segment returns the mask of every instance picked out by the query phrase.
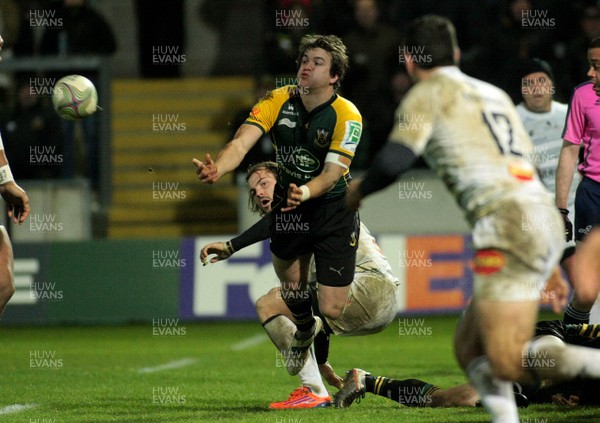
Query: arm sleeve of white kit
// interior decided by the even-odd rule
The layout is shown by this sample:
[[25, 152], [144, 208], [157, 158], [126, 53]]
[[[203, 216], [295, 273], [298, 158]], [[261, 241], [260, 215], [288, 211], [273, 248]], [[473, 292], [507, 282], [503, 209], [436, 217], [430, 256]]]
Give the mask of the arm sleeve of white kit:
[[423, 152], [432, 134], [434, 121], [438, 105], [431, 97], [436, 95], [431, 88], [425, 84], [421, 84], [413, 87], [400, 104], [395, 113], [395, 124], [388, 138], [389, 142], [402, 144], [406, 146], [418, 156]]

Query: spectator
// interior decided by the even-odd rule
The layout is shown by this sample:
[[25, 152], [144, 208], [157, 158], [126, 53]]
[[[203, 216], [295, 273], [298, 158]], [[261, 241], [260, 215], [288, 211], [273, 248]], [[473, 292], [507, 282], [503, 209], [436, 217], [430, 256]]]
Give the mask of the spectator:
[[[354, 11], [355, 25], [343, 37], [344, 42], [347, 46], [350, 53], [351, 62], [344, 86], [344, 95], [353, 102], [362, 113], [364, 126], [362, 138], [358, 148], [356, 158], [353, 163], [356, 168], [366, 168], [374, 154], [385, 141], [393, 123], [391, 118], [393, 110], [392, 99], [390, 95], [390, 85], [394, 72], [400, 68], [399, 57], [400, 36], [393, 28], [379, 22], [380, 10], [376, 0], [355, 0], [354, 5]], [[382, 114], [381, 108], [390, 109], [390, 113]]]
[[[205, 24], [216, 32], [218, 36], [216, 57], [210, 71], [214, 75], [231, 75], [250, 74], [254, 72], [269, 72], [262, 66], [266, 58], [261, 55], [264, 41], [265, 2], [253, 0], [205, 0], [198, 6], [198, 15]], [[146, 7], [146, 1], [140, 1], [141, 7]], [[162, 11], [164, 2], [160, 1], [160, 5], [158, 9]]]
[[562, 78], [563, 86], [568, 87], [574, 87], [586, 80], [586, 73], [589, 68], [589, 64], [587, 60], [587, 51], [589, 43], [592, 39], [600, 35], [600, 7], [594, 2], [588, 2], [579, 8], [579, 34], [568, 43], [564, 59], [561, 63], [561, 68], [563, 69]]
[[104, 55], [110, 55], [116, 51], [116, 43], [112, 29], [104, 18], [96, 11], [87, 5], [85, 0], [63, 0], [62, 6], [57, 9], [56, 16], [62, 20], [63, 25], [56, 28], [47, 28], [43, 34], [40, 46], [40, 54], [45, 55], [87, 55], [91, 54]]
[[8, 117], [0, 123], [4, 142], [8, 148], [6, 154], [12, 164], [12, 173], [19, 179], [41, 179], [56, 178], [60, 176], [60, 170], [63, 160], [62, 150], [63, 144], [63, 136], [58, 116], [47, 102], [48, 98], [46, 94], [33, 91], [29, 77], [17, 81], [16, 87], [17, 91], [16, 96], [17, 104]]
[[267, 23], [266, 27], [271, 29], [265, 36], [263, 60], [266, 60], [266, 72], [276, 75], [295, 75], [297, 69], [296, 60], [297, 49], [303, 36], [314, 31], [313, 7], [311, 0], [278, 0], [267, 6]]
[[165, 2], [161, 0], [135, 0], [135, 7], [138, 26], [138, 43], [140, 55], [140, 72], [143, 78], [170, 78], [179, 77], [181, 73], [181, 66], [185, 40], [185, 27], [183, 23], [183, 14], [184, 4], [183, 0], [170, 0], [168, 6], [165, 7]]
[[390, 8], [389, 18], [391, 23], [397, 28], [405, 28], [410, 21], [420, 16], [433, 13], [447, 17], [458, 27], [462, 29], [461, 33], [457, 35], [461, 50], [466, 51], [480, 41], [485, 31], [490, 27], [489, 23], [494, 21], [498, 15], [493, 6], [499, 0], [467, 1], [412, 0], [389, 0]]
[[34, 52], [34, 38], [32, 28], [29, 22], [29, 18], [25, 13], [26, 7], [21, 3], [14, 0], [3, 0], [0, 4], [0, 28], [3, 34], [6, 34], [3, 49], [5, 58], [9, 57], [13, 55], [17, 56], [22, 55], [32, 55]]
[[[523, 60], [529, 59], [535, 56], [545, 60], [551, 60], [553, 56], [554, 31], [548, 30], [553, 28], [552, 24], [557, 22], [551, 17], [539, 18], [537, 13], [543, 10], [533, 9], [531, 0], [505, 0], [502, 9], [499, 21], [467, 55], [463, 56], [461, 62], [466, 73], [496, 85], [508, 93], [516, 104], [521, 98], [519, 87], [515, 87], [513, 81], [518, 79], [518, 63]], [[549, 16], [548, 10], [544, 9], [545, 13]]]
[[[40, 45], [40, 55], [110, 55], [116, 51], [116, 43], [112, 29], [103, 17], [96, 11], [87, 5], [85, 0], [63, 0], [62, 6], [57, 9], [56, 15], [62, 24], [56, 27], [45, 28]], [[92, 190], [97, 190], [99, 182], [99, 167], [98, 154], [99, 150], [98, 115], [93, 115], [81, 121], [86, 160], [86, 175], [90, 179]], [[62, 168], [62, 178], [74, 178], [77, 172], [76, 158], [75, 123], [64, 120], [62, 121], [65, 138], [63, 154], [64, 163]], [[69, 71], [63, 71], [59, 74], [53, 73], [48, 76], [58, 79], [66, 73], [80, 74], [85, 76], [97, 85], [96, 73], [85, 70], [73, 69]]]

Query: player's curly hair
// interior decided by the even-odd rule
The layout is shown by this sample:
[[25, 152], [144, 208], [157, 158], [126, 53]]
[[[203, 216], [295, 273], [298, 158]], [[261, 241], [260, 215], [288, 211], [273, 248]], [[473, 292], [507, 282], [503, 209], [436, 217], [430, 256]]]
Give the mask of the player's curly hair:
[[330, 73], [330, 77], [339, 76], [339, 78], [334, 85], [334, 90], [337, 90], [340, 86], [349, 66], [349, 61], [346, 46], [340, 38], [334, 35], [306, 35], [301, 39], [296, 62], [297, 66], [299, 67], [305, 53], [309, 50], [317, 48], [321, 48], [326, 51], [331, 55], [332, 59]]
[[[256, 172], [261, 170], [265, 170], [271, 172], [276, 178], [278, 173], [278, 163], [271, 161], [265, 161], [250, 165], [247, 170], [246, 181], [247, 182], [252, 174]], [[253, 213], [262, 213], [262, 211], [258, 204], [255, 203], [253, 197], [249, 191], [248, 202], [248, 209]]]

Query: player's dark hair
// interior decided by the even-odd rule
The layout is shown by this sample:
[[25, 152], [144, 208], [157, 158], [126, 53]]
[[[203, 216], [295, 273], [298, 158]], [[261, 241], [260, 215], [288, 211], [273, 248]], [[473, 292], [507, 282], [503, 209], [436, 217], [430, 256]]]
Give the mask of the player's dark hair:
[[588, 49], [596, 48], [600, 48], [600, 36], [594, 38], [589, 42]]
[[306, 35], [301, 39], [296, 62], [297, 66], [299, 67], [303, 57], [308, 50], [317, 48], [321, 48], [329, 53], [332, 58], [330, 73], [330, 77], [339, 76], [339, 78], [334, 85], [334, 89], [337, 90], [340, 86], [341, 82], [344, 77], [349, 65], [349, 61], [346, 46], [340, 38], [334, 35]]
[[408, 54], [411, 56], [409, 60], [423, 69], [430, 69], [439, 66], [456, 65], [455, 58], [455, 51], [458, 50], [458, 43], [454, 26], [450, 20], [444, 17], [436, 15], [425, 15], [414, 20], [409, 24], [406, 30], [404, 40], [403, 51], [401, 48], [401, 54]]
[[[276, 178], [278, 173], [278, 165], [276, 162], [268, 161], [264, 161], [254, 164], [250, 165], [247, 170], [246, 181], [247, 182], [252, 174], [256, 172], [261, 170], [265, 170], [272, 173]], [[248, 204], [248, 209], [253, 213], [262, 213], [262, 209], [255, 202], [252, 196], [249, 191]]]

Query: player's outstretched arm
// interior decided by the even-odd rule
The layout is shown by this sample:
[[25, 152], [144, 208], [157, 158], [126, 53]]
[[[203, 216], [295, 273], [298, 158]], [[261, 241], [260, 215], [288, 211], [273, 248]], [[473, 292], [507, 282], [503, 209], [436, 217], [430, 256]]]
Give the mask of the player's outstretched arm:
[[211, 254], [215, 254], [216, 256], [210, 259], [210, 263], [214, 263], [218, 261], [227, 259], [236, 252], [248, 246], [266, 239], [270, 237], [270, 225], [271, 217], [268, 213], [260, 220], [238, 236], [226, 242], [218, 242], [209, 244], [203, 247], [201, 251], [200, 258], [204, 265], [206, 266], [208, 258]]
[[222, 176], [236, 169], [240, 164], [247, 153], [256, 143], [262, 135], [262, 130], [253, 125], [242, 124], [236, 133], [234, 139], [229, 142], [225, 146], [218, 154], [216, 160], [213, 161], [210, 155], [206, 153], [204, 163], [194, 157], [192, 161], [196, 168], [196, 173], [201, 182], [212, 184], [216, 182]]

